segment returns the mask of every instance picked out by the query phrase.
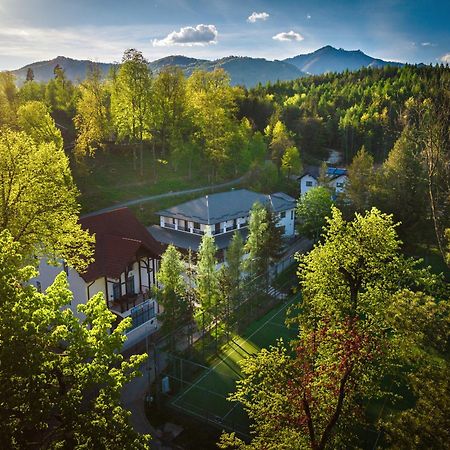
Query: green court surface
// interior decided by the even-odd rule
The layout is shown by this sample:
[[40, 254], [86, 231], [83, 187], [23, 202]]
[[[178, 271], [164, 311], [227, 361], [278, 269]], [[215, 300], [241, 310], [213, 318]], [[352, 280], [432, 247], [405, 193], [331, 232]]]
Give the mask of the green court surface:
[[[209, 367], [204, 369], [192, 383], [182, 383], [185, 387], [171, 402], [172, 406], [186, 413], [220, 426], [244, 434], [248, 434], [248, 418], [239, 404], [227, 400], [228, 395], [235, 391], [236, 381], [242, 377], [239, 362], [247, 356], [256, 353], [262, 348], [267, 348], [275, 343], [280, 338], [287, 342], [296, 336], [296, 330], [285, 326], [285, 320], [289, 307], [299, 301], [299, 295], [275, 307], [259, 320], [252, 323], [241, 336], [236, 336], [228, 343], [222, 347], [217, 357], [210, 363]], [[179, 377], [183, 378], [183, 369], [180, 362]]]

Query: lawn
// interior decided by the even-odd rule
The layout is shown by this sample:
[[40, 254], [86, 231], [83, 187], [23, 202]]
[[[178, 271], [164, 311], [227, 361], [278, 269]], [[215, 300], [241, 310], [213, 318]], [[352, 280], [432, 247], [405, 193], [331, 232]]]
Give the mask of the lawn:
[[[208, 422], [230, 430], [235, 430], [244, 435], [248, 435], [249, 422], [246, 414], [240, 405], [227, 400], [228, 395], [235, 390], [237, 380], [243, 377], [239, 362], [244, 358], [276, 343], [277, 339], [282, 338], [286, 343], [296, 336], [296, 329], [286, 328], [285, 321], [289, 306], [299, 301], [299, 295], [277, 306], [260, 319], [252, 323], [240, 336], [235, 335], [232, 340], [221, 348], [218, 354], [203, 371], [198, 374], [195, 380], [191, 383], [182, 382], [186, 387], [172, 399], [171, 406], [183, 412], [197, 417]], [[183, 369], [181, 365], [177, 369], [177, 379], [183, 379]]]
[[[144, 152], [144, 175], [140, 176], [139, 171], [134, 169], [132, 153], [128, 150], [120, 148], [106, 152], [97, 151], [95, 158], [91, 158], [80, 164], [72, 163], [72, 170], [75, 181], [81, 193], [80, 201], [83, 214], [126, 201], [146, 196], [206, 186], [212, 183], [208, 180], [207, 171], [204, 167], [194, 166], [191, 175], [186, 165], [181, 165], [175, 170], [171, 165], [158, 162], [155, 169], [151, 151]], [[215, 180], [214, 184], [226, 181], [222, 180]]]

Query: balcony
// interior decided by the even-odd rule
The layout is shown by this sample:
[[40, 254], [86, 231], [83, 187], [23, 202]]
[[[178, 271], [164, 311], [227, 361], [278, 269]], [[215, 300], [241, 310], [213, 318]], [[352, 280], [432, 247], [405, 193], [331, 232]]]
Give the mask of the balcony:
[[124, 295], [118, 299], [114, 300], [110, 305], [110, 309], [115, 312], [121, 313], [122, 314], [127, 311], [133, 307], [137, 306], [142, 303], [149, 298], [149, 293], [128, 294]]
[[175, 229], [175, 224], [164, 222], [164, 227], [166, 228]]

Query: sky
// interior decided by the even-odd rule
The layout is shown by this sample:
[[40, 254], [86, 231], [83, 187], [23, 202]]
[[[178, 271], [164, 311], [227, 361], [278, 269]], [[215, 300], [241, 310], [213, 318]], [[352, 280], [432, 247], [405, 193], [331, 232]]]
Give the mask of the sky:
[[9, 0], [0, 0], [0, 70], [15, 69], [32, 62], [52, 59], [58, 55], [101, 62], [119, 61], [126, 48], [137, 48], [150, 61], [169, 55], [180, 54], [197, 58], [214, 59], [232, 55], [282, 59], [304, 53], [308, 53], [326, 45], [352, 50], [359, 49], [371, 56], [387, 60], [415, 63], [450, 62], [450, 0], [364, 0], [360, 1], [338, 0], [282, 0], [274, 1], [252, 0]]

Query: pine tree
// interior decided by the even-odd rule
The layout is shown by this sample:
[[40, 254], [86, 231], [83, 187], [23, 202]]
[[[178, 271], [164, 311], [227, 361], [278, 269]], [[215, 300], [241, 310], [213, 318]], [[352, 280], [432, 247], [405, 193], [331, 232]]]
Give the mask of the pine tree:
[[183, 275], [185, 267], [179, 252], [173, 245], [170, 244], [162, 256], [159, 270], [157, 275], [158, 287], [156, 290], [156, 296], [159, 304], [163, 307], [163, 311], [159, 316], [162, 322], [162, 327], [169, 335], [169, 348], [172, 353], [176, 345], [176, 339], [175, 330], [185, 321], [187, 321], [191, 308], [190, 302], [186, 295], [187, 291], [187, 287]]
[[198, 252], [198, 259], [196, 271], [196, 276], [197, 298], [200, 305], [200, 309], [202, 316], [202, 327], [205, 327], [212, 323], [219, 314], [219, 310], [220, 292], [218, 280], [218, 274], [216, 270], [217, 261], [216, 256], [217, 248], [215, 244], [208, 225], [205, 230]]

